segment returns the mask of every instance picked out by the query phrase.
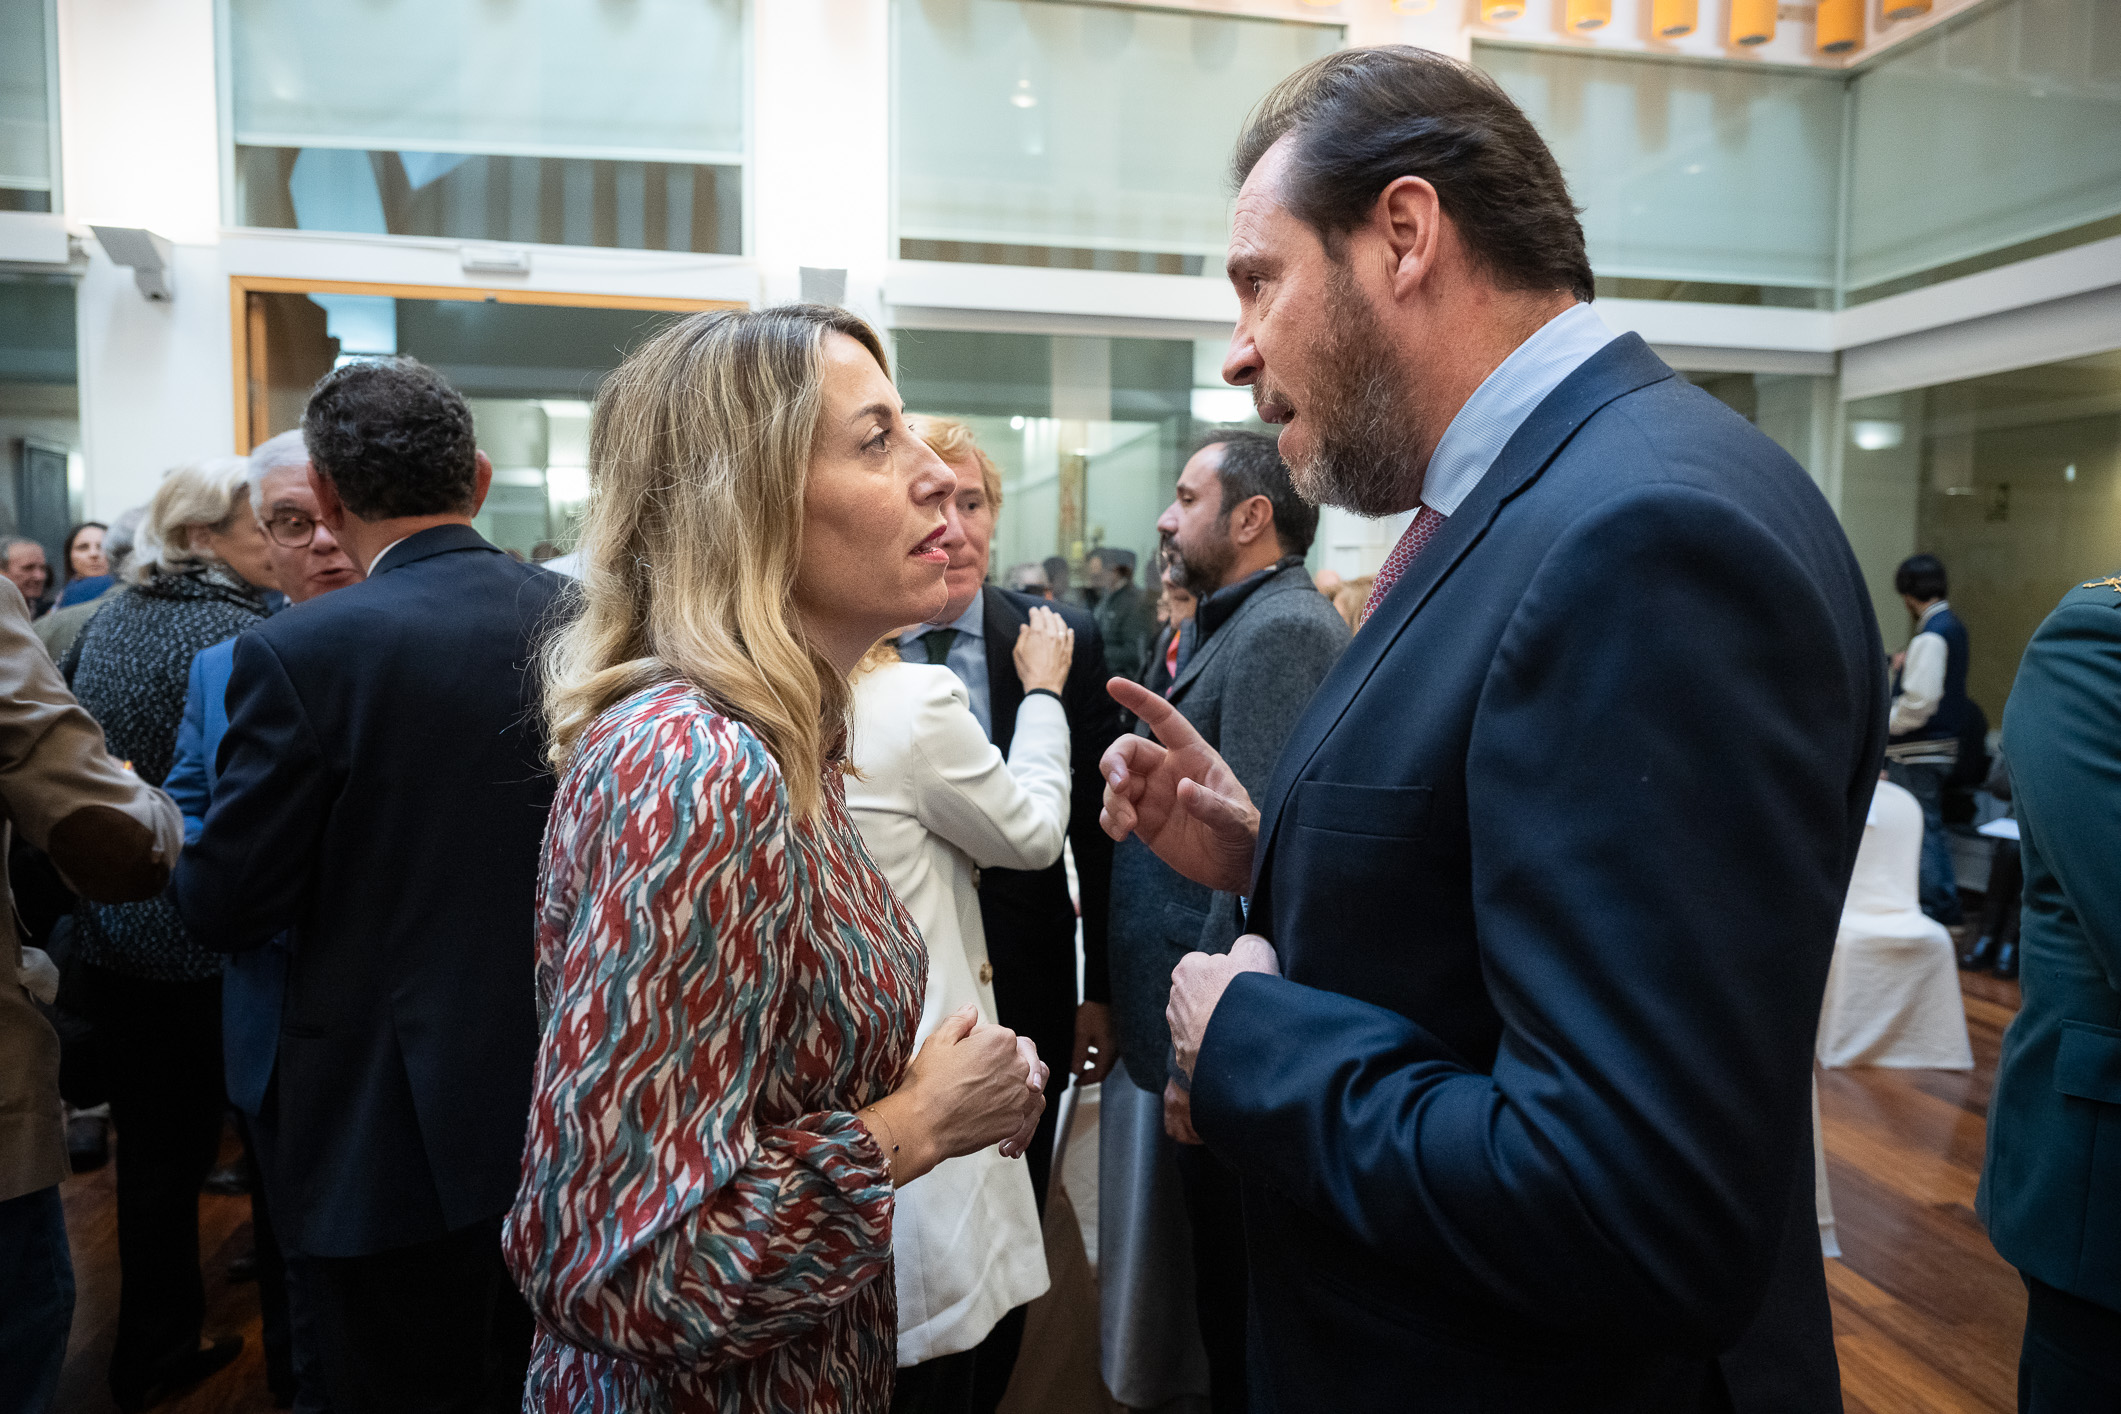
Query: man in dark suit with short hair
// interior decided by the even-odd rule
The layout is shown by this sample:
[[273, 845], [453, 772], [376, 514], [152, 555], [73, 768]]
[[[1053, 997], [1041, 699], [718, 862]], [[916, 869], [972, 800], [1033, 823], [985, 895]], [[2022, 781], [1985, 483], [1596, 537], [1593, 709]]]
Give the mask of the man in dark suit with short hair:
[[1811, 1064], [1824, 983], [1885, 740], [1884, 654], [1862, 575], [1829, 505], [1785, 451], [1595, 314], [1581, 229], [1559, 170], [1535, 129], [1493, 80], [1455, 59], [1396, 46], [1342, 51], [1297, 71], [1262, 103], [1240, 145], [1229, 271], [1241, 308], [1224, 376], [1251, 387], [1303, 491], [1364, 514], [1416, 513], [1379, 575], [1365, 619], [1255, 800], [1168, 704], [1123, 683], [1113, 689], [1162, 739], [1125, 738], [1107, 757], [1107, 821], [1198, 881], [1247, 895], [1249, 932], [1228, 954], [1181, 961], [1167, 1013], [1196, 1131], [1242, 1177], [1252, 1300], [1253, 1408], [1666, 1414], [1839, 1411], [1840, 1391], [1812, 1188]]
[[254, 1130], [276, 1201], [279, 1234], [311, 1300], [329, 1401], [336, 1412], [492, 1409], [519, 1402], [532, 1322], [502, 1265], [497, 1234], [519, 1178], [537, 1038], [532, 989], [535, 876], [553, 781], [543, 757], [534, 660], [537, 639], [564, 581], [511, 560], [470, 526], [492, 476], [464, 401], [433, 371], [409, 359], [354, 363], [325, 376], [303, 418], [320, 520], [369, 578], [261, 626], [237, 640], [217, 787], [199, 841], [182, 855], [174, 888], [180, 909], [197, 934], [237, 952], [293, 930], [276, 1070]]

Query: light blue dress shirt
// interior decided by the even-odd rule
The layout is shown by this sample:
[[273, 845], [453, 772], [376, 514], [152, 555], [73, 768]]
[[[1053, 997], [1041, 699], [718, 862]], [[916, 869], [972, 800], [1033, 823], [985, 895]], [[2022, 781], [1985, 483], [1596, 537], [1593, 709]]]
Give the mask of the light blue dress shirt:
[[984, 592], [983, 588], [964, 613], [947, 625], [923, 624], [899, 636], [899, 645], [905, 661], [920, 664], [927, 663], [926, 648], [919, 640], [926, 634], [942, 627], [957, 629], [959, 636], [948, 653], [945, 664], [958, 676], [968, 690], [971, 709], [985, 734], [992, 740], [992, 723], [984, 628]]
[[1488, 376], [1456, 414], [1433, 452], [1424, 482], [1422, 502], [1447, 518], [1461, 506], [1522, 424], [1560, 384], [1615, 337], [1589, 303], [1579, 302], [1541, 327]]

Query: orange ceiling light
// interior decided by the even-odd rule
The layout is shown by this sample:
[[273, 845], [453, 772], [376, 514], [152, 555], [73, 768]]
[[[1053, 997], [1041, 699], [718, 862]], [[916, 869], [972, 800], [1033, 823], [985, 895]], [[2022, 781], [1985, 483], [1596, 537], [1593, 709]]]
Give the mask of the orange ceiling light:
[[1522, 16], [1525, 8], [1524, 0], [1480, 0], [1480, 17], [1484, 23], [1504, 23], [1516, 20]]
[[1698, 25], [1699, 0], [1652, 0], [1650, 25], [1653, 37], [1664, 39], [1675, 39], [1693, 33]]
[[1930, 13], [1932, 9], [1932, 0], [1884, 0], [1883, 10], [1884, 18], [1889, 21], [1898, 21], [1916, 18]]
[[1394, 14], [1415, 15], [1431, 13], [1436, 9], [1437, 0], [1392, 0], [1391, 8]]
[[1815, 38], [1818, 51], [1828, 54], [1841, 54], [1854, 50], [1864, 41], [1863, 0], [1818, 0], [1816, 7]]
[[1570, 32], [1583, 33], [1595, 31], [1606, 26], [1612, 19], [1612, 0], [1565, 0], [1565, 25]]
[[1771, 41], [1776, 34], [1777, 0], [1731, 0], [1730, 13], [1729, 42], [1735, 46], [1746, 47], [1757, 46]]

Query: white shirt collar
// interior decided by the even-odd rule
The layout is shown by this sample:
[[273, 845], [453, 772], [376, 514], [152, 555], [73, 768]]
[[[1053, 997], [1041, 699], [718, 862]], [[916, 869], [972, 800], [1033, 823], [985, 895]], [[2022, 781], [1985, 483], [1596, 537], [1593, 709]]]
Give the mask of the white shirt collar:
[[364, 574], [371, 576], [375, 574], [378, 568], [391, 551], [411, 537], [410, 535], [401, 537], [387, 545], [371, 560]]
[[1578, 302], [1546, 323], [1503, 361], [1472, 394], [1451, 421], [1430, 460], [1424, 482], [1422, 502], [1447, 517], [1460, 507], [1526, 419], [1559, 385], [1615, 337], [1589, 303]]

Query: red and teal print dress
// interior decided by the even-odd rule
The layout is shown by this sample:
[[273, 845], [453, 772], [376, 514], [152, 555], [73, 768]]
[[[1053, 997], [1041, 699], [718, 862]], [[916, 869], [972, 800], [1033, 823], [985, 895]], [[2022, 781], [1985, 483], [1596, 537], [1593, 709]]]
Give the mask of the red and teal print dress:
[[846, 812], [838, 768], [828, 768], [824, 806], [808, 824], [792, 820], [780, 770], [758, 739], [683, 685], [644, 691], [611, 708], [584, 735], [554, 803], [540, 879], [537, 986], [542, 1037], [521, 1187], [504, 1233], [506, 1256], [540, 1323], [524, 1404], [529, 1411], [886, 1411], [895, 1375], [896, 1315], [890, 1264], [893, 1199], [883, 1153], [853, 1112], [896, 1087], [909, 1060], [925, 984], [926, 955], [914, 925], [868, 857]]

